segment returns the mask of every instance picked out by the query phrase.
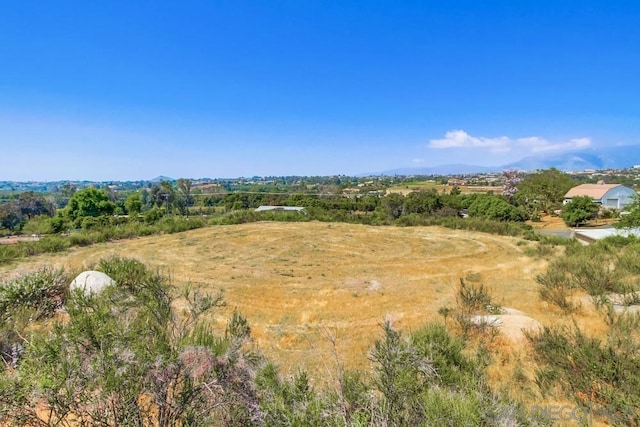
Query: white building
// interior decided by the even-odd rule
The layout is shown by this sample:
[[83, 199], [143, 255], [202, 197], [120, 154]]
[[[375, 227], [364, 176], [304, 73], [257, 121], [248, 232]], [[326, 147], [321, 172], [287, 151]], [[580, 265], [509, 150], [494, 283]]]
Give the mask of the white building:
[[594, 202], [610, 209], [623, 209], [632, 203], [638, 195], [634, 190], [620, 184], [611, 184], [600, 183], [596, 184], [584, 184], [574, 187], [567, 192], [564, 197], [565, 204], [571, 201], [573, 197], [584, 196], [591, 197]]

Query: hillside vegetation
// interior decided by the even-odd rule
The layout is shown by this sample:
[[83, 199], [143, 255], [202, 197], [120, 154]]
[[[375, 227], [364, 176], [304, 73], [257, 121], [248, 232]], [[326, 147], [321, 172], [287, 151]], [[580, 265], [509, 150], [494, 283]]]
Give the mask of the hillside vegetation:
[[[109, 345], [120, 348], [135, 337], [153, 339], [130, 351], [138, 369], [126, 375], [140, 375], [140, 386], [127, 395], [116, 391], [125, 386], [116, 376], [111, 384], [121, 400], [121, 424], [156, 423], [160, 412], [156, 394], [165, 392], [144, 386], [160, 356], [171, 366], [183, 367], [177, 373], [192, 382], [194, 372], [180, 363], [196, 345], [196, 355], [219, 365], [208, 379], [222, 382], [215, 396], [193, 394], [182, 414], [167, 419], [187, 421], [206, 413], [225, 425], [243, 422], [271, 425], [437, 425], [445, 421], [457, 425], [494, 425], [509, 419], [513, 425], [549, 424], [559, 420], [547, 410], [571, 403], [570, 408], [591, 408], [591, 418], [625, 424], [637, 417], [637, 387], [632, 382], [638, 369], [637, 316], [608, 311], [607, 291], [634, 295], [633, 242], [618, 242], [590, 249], [564, 248], [552, 244], [437, 227], [378, 227], [322, 222], [288, 223], [273, 222], [211, 227], [182, 233], [100, 244], [63, 253], [29, 258], [17, 266], [2, 269], [4, 301], [46, 301], [15, 311], [11, 304], [4, 304], [3, 341], [5, 408], [21, 419], [105, 416], [108, 424], [113, 422], [99, 403], [72, 407], [54, 399], [69, 380], [58, 375], [77, 375], [73, 381], [92, 381], [96, 390], [103, 390], [108, 372], [93, 379], [72, 370], [84, 362], [74, 358], [65, 370], [53, 364], [47, 380], [42, 363], [61, 363], [58, 357], [42, 359], [59, 346], [96, 339], [94, 352], [108, 349], [99, 334], [86, 327], [99, 312], [104, 324], [120, 331]], [[87, 302], [80, 296], [66, 296], [65, 285], [74, 274], [89, 267], [108, 271], [122, 289], [112, 297]], [[545, 326], [541, 333], [513, 334], [507, 328], [469, 322], [469, 318], [508, 312], [529, 316]], [[589, 261], [618, 249], [616, 287], [592, 288], [581, 277], [592, 277], [597, 263]], [[569, 271], [571, 284], [561, 281], [563, 296], [574, 305], [569, 309], [544, 293], [557, 270]], [[146, 312], [156, 319], [155, 334], [137, 332], [136, 319]], [[248, 388], [240, 390], [222, 383], [230, 371]], [[175, 314], [153, 315], [158, 306], [157, 295], [167, 295], [160, 301]], [[39, 411], [24, 411], [36, 395]], [[121, 356], [109, 351], [101, 358], [119, 357], [108, 363], [122, 363]], [[162, 294], [136, 290], [139, 286], [162, 290]], [[70, 319], [56, 311], [64, 303]], [[80, 400], [96, 396], [89, 391]], [[30, 389], [40, 383], [37, 395]]]
[[[535, 228], [554, 229], [560, 207], [564, 224], [594, 224], [595, 203], [587, 199], [562, 206], [564, 194], [576, 182], [554, 169], [524, 176], [516, 171], [503, 172], [501, 194], [463, 193], [459, 187], [391, 191], [392, 181], [323, 179], [311, 185], [300, 180], [213, 186], [214, 193], [197, 199], [190, 180], [166, 181], [138, 191], [65, 187], [54, 194], [56, 210], [49, 196], [31, 193], [12, 194], [0, 207], [0, 234], [19, 233], [0, 244], [0, 424], [19, 425], [333, 425], [344, 426], [617, 424], [632, 425], [638, 421], [640, 356], [640, 249], [636, 239], [611, 238], [584, 248], [572, 240], [536, 233]], [[116, 284], [97, 297], [67, 291], [70, 280], [83, 270], [99, 270], [111, 276]], [[618, 212], [598, 208], [598, 219], [634, 227], [640, 210], [637, 200], [618, 222]], [[254, 210], [261, 204], [304, 207], [293, 212]]]
[[[328, 350], [327, 330], [336, 335], [341, 351], [349, 366], [368, 367], [367, 352], [379, 329], [379, 323], [388, 317], [401, 329], [415, 329], [427, 321], [440, 318], [437, 312], [440, 307], [455, 305], [455, 290], [460, 278], [474, 277], [490, 286], [501, 305], [515, 308], [546, 320], [547, 310], [538, 302], [535, 275], [543, 271], [545, 262], [530, 258], [522, 250], [530, 244], [518, 239], [437, 227], [373, 227], [335, 223], [295, 223], [267, 222], [205, 228], [173, 235], [155, 236], [78, 248], [66, 253], [30, 258], [14, 269], [3, 268], [4, 274], [33, 270], [44, 264], [78, 273], [105, 258], [124, 255], [138, 259], [170, 275], [178, 288], [188, 285], [211, 293], [223, 288], [229, 309], [237, 307], [251, 322], [254, 337], [265, 352], [275, 357], [287, 369], [302, 366], [319, 370]], [[221, 314], [215, 320], [222, 322], [226, 315]]]

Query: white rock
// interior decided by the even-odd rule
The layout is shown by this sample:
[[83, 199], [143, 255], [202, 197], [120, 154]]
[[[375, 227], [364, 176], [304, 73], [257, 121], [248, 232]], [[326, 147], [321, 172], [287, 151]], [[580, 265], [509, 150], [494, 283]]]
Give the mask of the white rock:
[[77, 276], [70, 284], [70, 290], [73, 291], [76, 289], [82, 289], [85, 295], [96, 294], [100, 294], [107, 287], [115, 284], [114, 280], [104, 273], [97, 271], [84, 271]]

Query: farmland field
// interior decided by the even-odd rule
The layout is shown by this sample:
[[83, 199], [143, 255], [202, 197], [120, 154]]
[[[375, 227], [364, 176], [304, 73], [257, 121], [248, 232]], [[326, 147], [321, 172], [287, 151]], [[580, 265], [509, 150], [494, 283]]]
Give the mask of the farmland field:
[[63, 267], [72, 274], [92, 267], [101, 258], [112, 256], [133, 257], [170, 275], [175, 286], [179, 288], [188, 285], [211, 292], [223, 289], [227, 306], [210, 320], [222, 329], [225, 320], [235, 307], [249, 320], [257, 346], [287, 372], [302, 367], [321, 375], [325, 369], [332, 369], [334, 349], [330, 341], [335, 338], [335, 354], [349, 367], [368, 368], [367, 353], [374, 340], [380, 336], [380, 322], [388, 318], [400, 329], [411, 330], [431, 320], [443, 320], [437, 313], [440, 307], [455, 305], [455, 289], [461, 277], [484, 283], [500, 305], [520, 310], [544, 324], [556, 321], [558, 315], [538, 299], [535, 276], [545, 268], [545, 261], [526, 256], [523, 249], [532, 243], [515, 238], [435, 227], [376, 227], [336, 223], [292, 223], [264, 222], [239, 225], [210, 227], [177, 234], [154, 236], [77, 248], [59, 254], [34, 257], [0, 269], [0, 276], [7, 277], [45, 265]]

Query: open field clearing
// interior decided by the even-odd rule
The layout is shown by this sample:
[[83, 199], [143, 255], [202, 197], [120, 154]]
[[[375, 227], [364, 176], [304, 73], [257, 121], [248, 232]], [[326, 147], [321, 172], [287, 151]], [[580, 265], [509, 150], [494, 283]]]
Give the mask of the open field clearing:
[[77, 248], [61, 254], [34, 257], [17, 264], [0, 268], [0, 276], [7, 277], [45, 265], [63, 267], [73, 274], [93, 266], [99, 259], [110, 256], [133, 257], [170, 274], [176, 287], [191, 285], [210, 292], [224, 289], [227, 306], [212, 319], [222, 330], [225, 320], [234, 308], [247, 317], [257, 344], [264, 353], [275, 360], [285, 371], [302, 366], [322, 376], [327, 368], [336, 371], [331, 338], [335, 338], [337, 356], [349, 367], [368, 368], [367, 354], [375, 339], [381, 335], [380, 322], [389, 317], [397, 328], [411, 330], [431, 320], [442, 321], [438, 308], [455, 305], [455, 290], [460, 278], [486, 284], [498, 305], [518, 310], [543, 324], [570, 322], [538, 298], [535, 276], [547, 266], [544, 261], [526, 256], [522, 249], [533, 243], [514, 238], [435, 227], [376, 227], [336, 223], [292, 223], [265, 222], [239, 225], [210, 227], [172, 235], [154, 236]]
[[[421, 182], [409, 182], [387, 188], [387, 193], [399, 193], [405, 195], [415, 191], [434, 190], [440, 193], [448, 193], [456, 187], [451, 185], [436, 184], [432, 181], [425, 181]], [[490, 192], [497, 194], [501, 194], [503, 189], [502, 186], [489, 186], [463, 185], [456, 188], [463, 194], [472, 194], [476, 193], [483, 194]]]

